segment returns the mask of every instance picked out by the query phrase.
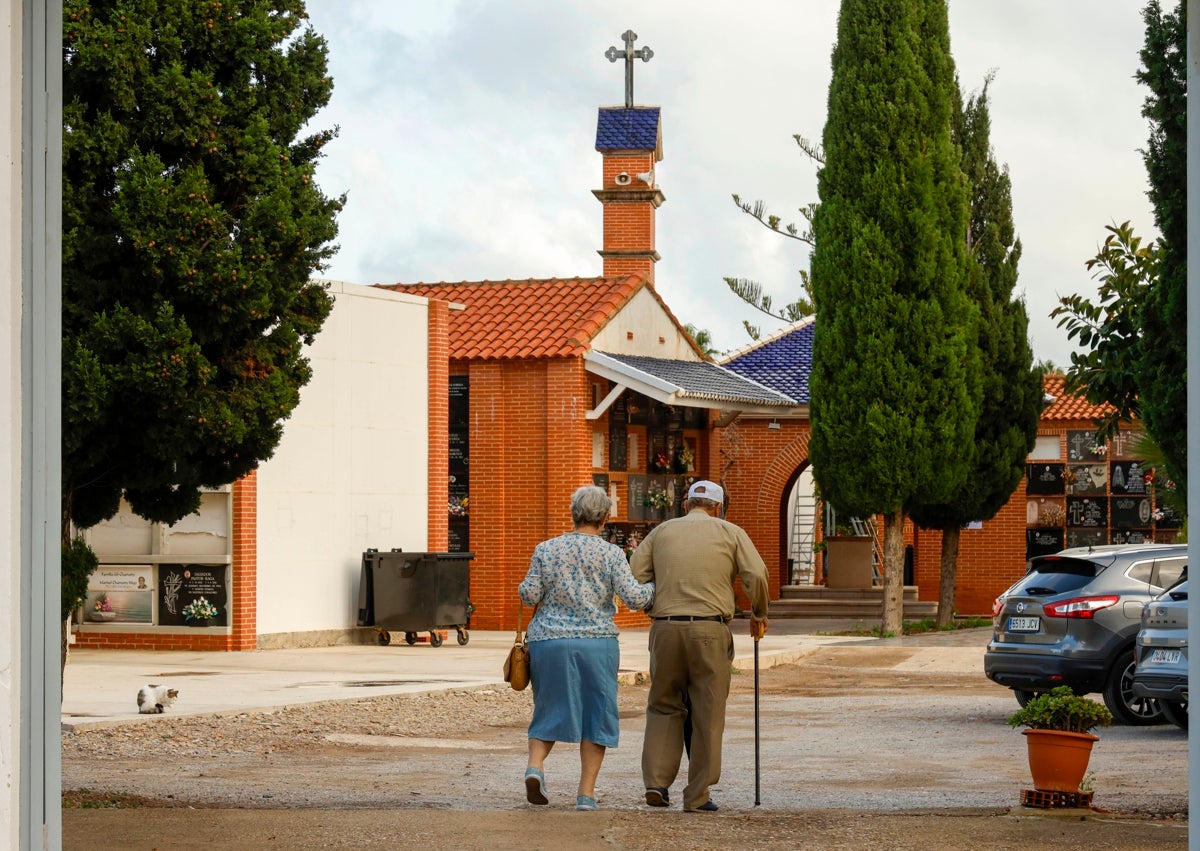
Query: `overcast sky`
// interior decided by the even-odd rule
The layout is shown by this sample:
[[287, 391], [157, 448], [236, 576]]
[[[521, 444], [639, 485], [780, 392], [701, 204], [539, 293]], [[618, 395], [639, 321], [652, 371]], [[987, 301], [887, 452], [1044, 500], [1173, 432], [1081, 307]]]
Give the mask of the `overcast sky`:
[[[798, 207], [817, 200], [815, 166], [798, 150], [793, 133], [819, 140], [824, 127], [838, 0], [751, 0], [737, 4], [683, 0], [574, 2], [535, 0], [308, 0], [313, 26], [328, 40], [334, 97], [313, 125], [341, 127], [316, 175], [327, 194], [349, 194], [329, 277], [363, 284], [587, 276], [601, 274], [602, 209], [590, 190], [600, 187], [601, 155], [594, 149], [597, 107], [624, 104], [624, 64], [603, 57], [629, 28], [655, 56], [635, 63], [634, 103], [662, 107], [663, 158], [656, 179], [667, 200], [657, 212], [657, 288], [680, 320], [710, 331], [717, 349], [730, 350], [750, 342], [740, 323], [747, 318], [768, 333], [781, 325], [740, 302], [723, 284], [724, 275], [756, 279], [780, 304], [798, 297], [808, 246], [773, 234], [736, 208], [730, 194], [766, 201], [770, 210], [799, 223]], [[992, 145], [1013, 178], [1014, 221], [1024, 246], [1018, 287], [1028, 303], [1035, 357], [1066, 366], [1072, 346], [1048, 315], [1061, 295], [1096, 290], [1085, 264], [1105, 237], [1104, 226], [1129, 220], [1146, 237], [1155, 235], [1141, 154], [1148, 132], [1140, 110], [1147, 91], [1133, 79], [1144, 34], [1140, 0], [950, 0], [951, 48], [964, 89], [975, 90], [992, 69]]]

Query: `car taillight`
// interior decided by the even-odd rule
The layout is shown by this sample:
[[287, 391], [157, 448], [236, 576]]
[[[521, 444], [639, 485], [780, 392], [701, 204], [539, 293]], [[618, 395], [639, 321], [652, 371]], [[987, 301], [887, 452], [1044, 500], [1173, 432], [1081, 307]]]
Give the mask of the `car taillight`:
[[1003, 598], [999, 597], [994, 600], [993, 605], [993, 619], [999, 616], [1003, 608], [1004, 603]]
[[1093, 618], [1094, 613], [1117, 604], [1120, 598], [1115, 595], [1077, 598], [1043, 606], [1043, 612], [1048, 617], [1074, 618], [1089, 619]]

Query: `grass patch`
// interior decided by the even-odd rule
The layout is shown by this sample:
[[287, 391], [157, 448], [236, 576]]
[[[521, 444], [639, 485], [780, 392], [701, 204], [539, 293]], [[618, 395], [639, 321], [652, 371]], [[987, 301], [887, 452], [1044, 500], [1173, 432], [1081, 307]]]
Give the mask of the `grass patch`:
[[62, 809], [128, 809], [157, 808], [178, 806], [177, 803], [119, 792], [94, 790], [87, 788], [72, 790], [65, 790], [62, 794]]
[[[930, 617], [915, 621], [904, 621], [902, 627], [902, 635], [915, 635], [936, 632], [949, 632], [964, 629], [971, 629], [992, 626], [992, 618], [975, 616], [974, 617], [956, 618], [944, 627], [937, 627], [935, 618]], [[896, 637], [892, 632], [884, 633], [880, 624], [870, 628], [862, 627], [837, 634], [844, 635], [857, 635], [866, 637], [887, 638]]]

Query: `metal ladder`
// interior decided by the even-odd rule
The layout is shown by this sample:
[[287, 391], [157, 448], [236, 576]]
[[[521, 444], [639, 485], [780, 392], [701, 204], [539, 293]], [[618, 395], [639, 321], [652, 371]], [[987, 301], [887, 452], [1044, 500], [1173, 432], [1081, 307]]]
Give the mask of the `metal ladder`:
[[814, 579], [815, 557], [814, 549], [816, 525], [816, 501], [811, 494], [798, 493], [794, 505], [791, 527], [789, 554], [791, 565], [790, 583], [794, 585], [812, 584]]
[[850, 522], [855, 536], [870, 536], [872, 544], [872, 560], [873, 584], [877, 585], [882, 583], [882, 572], [881, 568], [882, 560], [879, 541], [876, 532], [875, 517], [865, 519], [851, 518]]

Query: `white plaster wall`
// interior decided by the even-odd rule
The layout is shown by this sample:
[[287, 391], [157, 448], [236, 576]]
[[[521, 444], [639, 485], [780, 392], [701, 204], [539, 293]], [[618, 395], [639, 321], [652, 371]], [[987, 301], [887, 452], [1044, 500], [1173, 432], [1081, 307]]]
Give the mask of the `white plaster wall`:
[[0, 0], [0, 211], [0, 353], [0, 474], [0, 589], [0, 669], [0, 847], [17, 848], [19, 837], [19, 795], [20, 787], [19, 744], [22, 736], [20, 712], [20, 629], [14, 602], [20, 600], [20, 480], [22, 441], [20, 405], [20, 385], [21, 214], [22, 206], [20, 164], [21, 136], [21, 80], [22, 48], [19, 24], [22, 5], [16, 0]]
[[366, 548], [424, 551], [428, 537], [428, 306], [424, 299], [349, 283], [330, 282], [335, 307], [308, 353], [314, 373], [288, 423], [276, 455], [260, 466], [258, 477], [258, 634], [346, 628], [356, 626], [361, 555]]
[[645, 356], [676, 360], [697, 361], [702, 359], [687, 341], [686, 337], [648, 288], [642, 288], [595, 337], [592, 344], [592, 350], [609, 353]]

